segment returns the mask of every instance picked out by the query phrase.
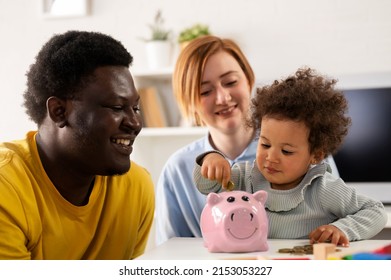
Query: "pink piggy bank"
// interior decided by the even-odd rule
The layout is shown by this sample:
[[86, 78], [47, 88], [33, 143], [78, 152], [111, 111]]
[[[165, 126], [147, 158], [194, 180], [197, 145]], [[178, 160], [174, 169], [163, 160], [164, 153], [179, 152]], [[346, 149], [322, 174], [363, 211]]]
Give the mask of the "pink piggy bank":
[[267, 237], [268, 233], [268, 220], [264, 206], [267, 197], [267, 193], [261, 190], [253, 194], [242, 191], [234, 191], [218, 193], [210, 193], [207, 197], [207, 202], [202, 212], [200, 223], [205, 247], [211, 252], [241, 252], [268, 251]]

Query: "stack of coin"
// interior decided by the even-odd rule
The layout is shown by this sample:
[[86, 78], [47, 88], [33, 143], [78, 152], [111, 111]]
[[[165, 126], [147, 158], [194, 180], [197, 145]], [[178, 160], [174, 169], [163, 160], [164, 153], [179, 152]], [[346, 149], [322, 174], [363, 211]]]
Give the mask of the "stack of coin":
[[[296, 246], [292, 248], [283, 248], [278, 250], [278, 253], [289, 253], [295, 255], [312, 255], [313, 253], [313, 246], [309, 244], [308, 245], [298, 246]], [[336, 252], [339, 252], [340, 250], [341, 249], [336, 249]]]
[[279, 253], [289, 253], [295, 255], [300, 255], [313, 254], [313, 246], [309, 244], [308, 245], [300, 246], [295, 246], [292, 248], [283, 248], [278, 250]]

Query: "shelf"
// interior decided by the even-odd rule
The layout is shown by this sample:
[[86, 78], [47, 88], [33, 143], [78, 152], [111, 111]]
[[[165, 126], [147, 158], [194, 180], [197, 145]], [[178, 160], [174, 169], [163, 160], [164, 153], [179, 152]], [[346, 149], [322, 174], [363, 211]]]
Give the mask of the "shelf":
[[145, 69], [134, 69], [133, 72], [133, 76], [138, 79], [142, 78], [145, 79], [145, 78], [150, 79], [171, 79], [172, 74], [173, 72], [173, 68], [171, 67], [166, 68], [153, 70]]
[[147, 127], [142, 129], [139, 136], [142, 137], [159, 137], [184, 136], [182, 135], [189, 136], [199, 136], [201, 137], [207, 134], [207, 127], [176, 127], [154, 128], [149, 128]]

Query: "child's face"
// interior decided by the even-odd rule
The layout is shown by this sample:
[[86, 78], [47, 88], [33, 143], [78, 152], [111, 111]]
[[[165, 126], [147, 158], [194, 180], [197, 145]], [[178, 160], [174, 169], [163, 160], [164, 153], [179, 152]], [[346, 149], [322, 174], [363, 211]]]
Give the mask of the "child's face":
[[260, 137], [257, 149], [257, 154], [256, 161], [259, 169], [264, 176], [271, 184], [272, 188], [284, 190], [291, 189], [297, 186], [309, 168], [310, 164], [315, 162], [315, 156], [310, 153], [308, 138], [309, 134], [309, 128], [302, 122], [295, 122], [291, 120], [281, 120], [264, 117], [261, 123]]

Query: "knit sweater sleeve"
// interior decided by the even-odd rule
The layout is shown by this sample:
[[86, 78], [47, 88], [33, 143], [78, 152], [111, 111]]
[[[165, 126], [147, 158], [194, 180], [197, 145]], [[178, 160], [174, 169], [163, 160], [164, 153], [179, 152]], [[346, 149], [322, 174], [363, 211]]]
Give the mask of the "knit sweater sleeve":
[[319, 190], [319, 200], [325, 211], [333, 214], [336, 218], [332, 225], [336, 226], [346, 234], [350, 241], [368, 239], [374, 236], [383, 229], [387, 221], [387, 215], [384, 206], [381, 202], [357, 193], [355, 188], [349, 187], [346, 185], [342, 179], [330, 179], [331, 177], [326, 176], [322, 179], [327, 181], [327, 183], [322, 185], [328, 187], [321, 187]]
[[[193, 178], [196, 185], [198, 189], [201, 193], [206, 195], [212, 192], [216, 193], [221, 192], [225, 190], [220, 183], [214, 180], [210, 180], [202, 176], [201, 173], [202, 159], [208, 154], [213, 152], [218, 153], [224, 157], [226, 157], [223, 154], [217, 151], [209, 151], [199, 155], [196, 159], [196, 164], [193, 173]], [[241, 190], [253, 193], [251, 179], [252, 163], [248, 162], [242, 162], [234, 164], [231, 168], [231, 181], [235, 184], [234, 190]]]

